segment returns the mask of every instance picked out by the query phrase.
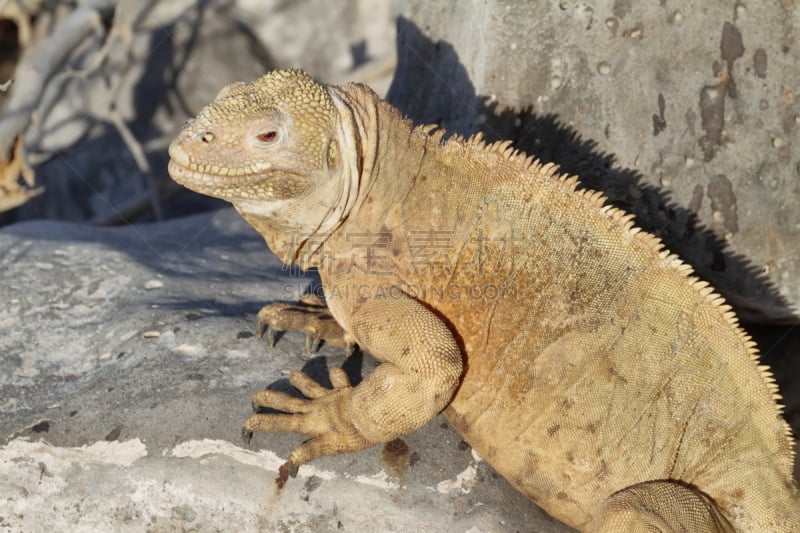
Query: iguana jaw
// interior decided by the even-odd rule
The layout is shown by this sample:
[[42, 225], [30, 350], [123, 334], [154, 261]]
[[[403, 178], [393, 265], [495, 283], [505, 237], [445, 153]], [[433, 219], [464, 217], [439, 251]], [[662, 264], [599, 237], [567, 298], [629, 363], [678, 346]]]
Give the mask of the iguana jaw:
[[169, 148], [170, 160], [168, 166], [168, 172], [173, 179], [188, 188], [207, 195], [231, 200], [231, 190], [240, 190], [242, 196], [252, 196], [245, 191], [263, 182], [265, 190], [269, 192], [268, 182], [272, 168], [272, 164], [266, 161], [256, 162], [247, 167], [229, 168], [224, 166], [193, 163], [189, 154], [182, 144], [174, 141]]

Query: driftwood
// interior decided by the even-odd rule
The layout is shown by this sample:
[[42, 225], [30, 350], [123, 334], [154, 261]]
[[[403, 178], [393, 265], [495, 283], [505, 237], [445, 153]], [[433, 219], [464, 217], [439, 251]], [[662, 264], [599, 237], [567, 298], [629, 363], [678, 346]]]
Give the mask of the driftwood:
[[[91, 36], [100, 41], [108, 36], [103, 21], [114, 12], [119, 0], [90, 0], [80, 4], [61, 18], [60, 13], [45, 13], [37, 20], [36, 27], [32, 28], [26, 15], [31, 16], [37, 13], [26, 12], [15, 0], [5, 0], [0, 6], [0, 16], [12, 19], [17, 24], [20, 44], [24, 51], [23, 58], [17, 66], [14, 79], [0, 80], [1, 90], [8, 92], [8, 97], [0, 119], [0, 211], [15, 207], [41, 192], [42, 188], [33, 188], [33, 174], [26, 159], [21, 140], [23, 134], [32, 122], [47, 113], [47, 109], [41, 109], [42, 97], [47, 86], [56, 76], [75, 75], [66, 68], [70, 58], [86, 39]], [[102, 61], [102, 51], [93, 63], [98, 66]], [[37, 35], [47, 35], [37, 42]], [[21, 176], [24, 181], [24, 186], [18, 181]], [[50, 25], [54, 26], [52, 33], [48, 30]], [[61, 20], [52, 20], [58, 16]]]

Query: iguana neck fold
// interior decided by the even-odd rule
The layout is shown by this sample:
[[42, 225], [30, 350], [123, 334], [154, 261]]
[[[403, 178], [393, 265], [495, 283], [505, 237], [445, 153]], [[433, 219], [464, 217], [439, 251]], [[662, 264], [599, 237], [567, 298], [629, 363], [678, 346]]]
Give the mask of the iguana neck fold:
[[[427, 135], [414, 131], [413, 124], [376, 96], [369, 87], [359, 84], [349, 84], [345, 86], [327, 86], [340, 118], [336, 134], [338, 146], [357, 147], [357, 150], [338, 150], [339, 164], [343, 166], [338, 183], [334, 179], [326, 185], [326, 194], [315, 193], [315, 197], [324, 199], [325, 205], [318, 205], [316, 209], [309, 209], [308, 198], [302, 197], [293, 201], [308, 217], [302, 228], [292, 224], [277, 224], [275, 217], [261, 216], [234, 203], [241, 215], [262, 234], [270, 248], [284, 263], [297, 265], [304, 269], [320, 267], [326, 258], [325, 244], [354, 211], [372, 210], [370, 197], [377, 197], [379, 201], [375, 203], [385, 209], [400, 202], [413, 182], [413, 176], [422, 159]], [[412, 179], [401, 179], [397, 174], [402, 171], [412, 173]], [[387, 143], [385, 139], [406, 139], [407, 143]], [[393, 169], [391, 173], [383, 172], [388, 168]]]

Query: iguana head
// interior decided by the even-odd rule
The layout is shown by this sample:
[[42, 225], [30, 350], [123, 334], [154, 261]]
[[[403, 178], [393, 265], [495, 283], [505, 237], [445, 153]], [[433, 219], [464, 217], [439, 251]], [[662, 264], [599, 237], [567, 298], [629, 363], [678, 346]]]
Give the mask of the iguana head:
[[230, 201], [242, 212], [271, 219], [283, 226], [304, 226], [311, 231], [336, 222], [330, 216], [341, 216], [342, 202], [347, 203], [352, 178], [347, 162], [343, 162], [340, 153], [344, 125], [329, 90], [300, 70], [277, 70], [249, 83], [234, 83], [222, 89], [215, 100], [190, 121], [169, 147], [169, 172], [174, 180], [195, 191]]

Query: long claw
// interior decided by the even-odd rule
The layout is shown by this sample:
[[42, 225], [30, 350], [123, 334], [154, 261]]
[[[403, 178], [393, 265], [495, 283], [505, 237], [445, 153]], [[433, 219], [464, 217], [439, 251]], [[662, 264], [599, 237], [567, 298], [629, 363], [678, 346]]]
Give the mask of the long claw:
[[245, 444], [249, 449], [251, 441], [251, 440], [253, 436], [253, 431], [249, 431], [244, 428], [242, 428], [241, 435], [243, 440]]
[[270, 348], [274, 348], [275, 342], [275, 332], [273, 327], [268, 321], [263, 321], [259, 319], [257, 326], [257, 334], [258, 338], [263, 338], [266, 333], [266, 339]]
[[282, 489], [287, 481], [289, 476], [293, 478], [297, 477], [298, 470], [298, 466], [291, 463], [287, 462], [279, 467], [278, 476], [275, 481], [278, 489]]
[[282, 332], [296, 330], [304, 331], [306, 335], [305, 344], [306, 354], [309, 359], [313, 356], [314, 349], [319, 350], [323, 342], [332, 346], [347, 348], [348, 355], [353, 353], [354, 338], [341, 327], [330, 313], [324, 303], [316, 296], [303, 296], [299, 303], [274, 302], [264, 306], [258, 313], [257, 332], [259, 338], [266, 338], [270, 348], [274, 348], [276, 341], [276, 335]]
[[305, 347], [308, 360], [309, 358], [310, 360], [312, 356], [313, 340], [314, 340], [309, 332], [306, 332], [305, 341]]

